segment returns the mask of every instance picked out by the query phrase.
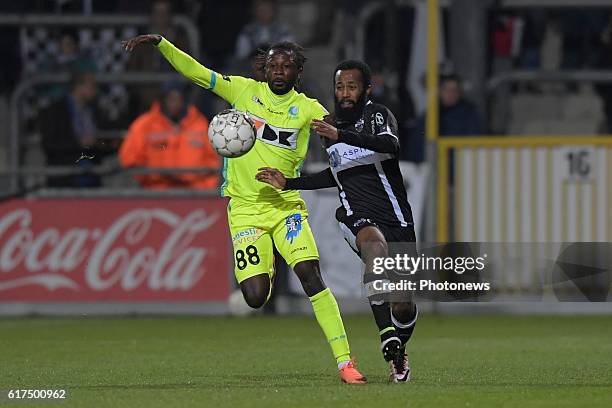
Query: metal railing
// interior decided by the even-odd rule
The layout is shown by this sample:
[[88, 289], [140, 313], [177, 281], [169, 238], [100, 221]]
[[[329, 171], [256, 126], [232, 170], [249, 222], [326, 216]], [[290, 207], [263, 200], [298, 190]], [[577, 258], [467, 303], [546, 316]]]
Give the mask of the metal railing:
[[[18, 176], [21, 163], [19, 163], [21, 123], [19, 104], [27, 91], [38, 85], [47, 84], [65, 83], [69, 81], [69, 74], [45, 74], [31, 77], [19, 83], [13, 92], [9, 104], [9, 114], [10, 130], [8, 147], [7, 152], [8, 156], [7, 159], [10, 176], [10, 190], [15, 191], [18, 185]], [[117, 83], [134, 85], [152, 83], [158, 84], [182, 78], [179, 74], [171, 73], [127, 73], [100, 74], [95, 77], [98, 83]]]
[[494, 91], [499, 87], [508, 83], [517, 82], [576, 82], [603, 83], [612, 82], [612, 70], [583, 70], [561, 71], [542, 71], [544, 70], [532, 71], [515, 70], [499, 74], [489, 79], [486, 87], [488, 94]]

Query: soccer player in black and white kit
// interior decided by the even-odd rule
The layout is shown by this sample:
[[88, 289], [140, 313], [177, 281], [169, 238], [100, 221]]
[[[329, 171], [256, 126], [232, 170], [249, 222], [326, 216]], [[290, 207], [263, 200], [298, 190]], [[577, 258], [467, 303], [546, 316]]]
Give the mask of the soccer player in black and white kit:
[[392, 303], [388, 302], [388, 292], [375, 290], [373, 282], [382, 278], [373, 272], [375, 258], [393, 256], [389, 252], [388, 243], [416, 243], [412, 214], [398, 163], [399, 144], [396, 118], [385, 106], [371, 102], [368, 98], [371, 88], [371, 71], [365, 62], [349, 60], [339, 64], [334, 71], [335, 103], [335, 112], [323, 121], [313, 121], [313, 128], [321, 137], [329, 158], [330, 167], [314, 175], [295, 178], [285, 178], [281, 172], [272, 168], [262, 168], [255, 178], [281, 189], [311, 190], [332, 187], [338, 187], [341, 205], [336, 212], [336, 217], [348, 243], [365, 264], [364, 281], [369, 302], [379, 331], [383, 356], [390, 363], [391, 371], [390, 380], [394, 382], [407, 382], [410, 378], [410, 369], [405, 349], [414, 329], [418, 314], [417, 306], [410, 297]]

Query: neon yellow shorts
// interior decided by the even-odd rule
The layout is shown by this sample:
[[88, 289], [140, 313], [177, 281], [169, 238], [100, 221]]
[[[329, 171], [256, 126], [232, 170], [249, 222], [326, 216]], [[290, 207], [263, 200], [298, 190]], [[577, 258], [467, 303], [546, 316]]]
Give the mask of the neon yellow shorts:
[[300, 261], [319, 259], [319, 255], [313, 235], [307, 220], [308, 214], [303, 200], [287, 203], [274, 207], [266, 205], [238, 202], [231, 199], [228, 208], [228, 221], [233, 244], [234, 258], [234, 269], [236, 278], [239, 283], [250, 277], [261, 274], [267, 274], [272, 278], [274, 270], [273, 244], [278, 252], [292, 268]]

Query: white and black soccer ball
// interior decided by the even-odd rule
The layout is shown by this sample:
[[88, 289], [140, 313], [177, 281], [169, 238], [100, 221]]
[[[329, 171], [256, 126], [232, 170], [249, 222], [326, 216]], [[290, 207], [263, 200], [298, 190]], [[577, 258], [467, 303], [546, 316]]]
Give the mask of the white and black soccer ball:
[[214, 117], [210, 123], [208, 130], [208, 136], [212, 146], [218, 154], [224, 157], [232, 158], [241, 156], [248, 152], [254, 145], [256, 138], [256, 130], [253, 122], [246, 113], [233, 109], [229, 109], [221, 112]]

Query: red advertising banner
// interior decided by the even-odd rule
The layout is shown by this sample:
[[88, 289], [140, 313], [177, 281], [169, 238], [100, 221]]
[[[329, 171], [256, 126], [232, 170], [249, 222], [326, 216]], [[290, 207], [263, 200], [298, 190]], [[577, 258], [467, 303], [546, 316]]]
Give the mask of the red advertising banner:
[[226, 203], [222, 198], [165, 199], [65, 199], [17, 200], [0, 203], [0, 302], [73, 301], [85, 302], [94, 301], [215, 301], [228, 299], [229, 291], [229, 236], [226, 218]]

